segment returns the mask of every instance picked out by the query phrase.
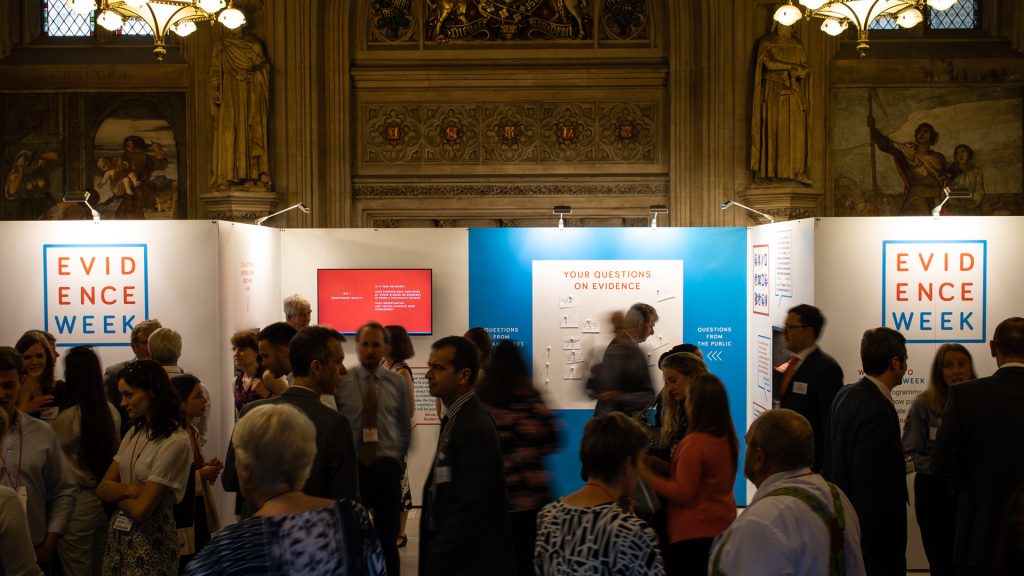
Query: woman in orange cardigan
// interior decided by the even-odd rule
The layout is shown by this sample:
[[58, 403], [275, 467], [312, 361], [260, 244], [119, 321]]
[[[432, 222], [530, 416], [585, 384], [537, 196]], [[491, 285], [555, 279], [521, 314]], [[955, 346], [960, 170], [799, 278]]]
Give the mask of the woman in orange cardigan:
[[730, 413], [727, 393], [719, 378], [709, 373], [691, 379], [678, 380], [670, 385], [684, 388], [673, 392], [679, 397], [684, 397], [689, 421], [688, 432], [673, 453], [671, 477], [665, 478], [646, 471], [646, 479], [657, 493], [668, 501], [668, 532], [670, 544], [665, 553], [668, 574], [706, 574], [709, 553], [714, 538], [726, 529], [736, 517], [736, 506], [733, 494], [733, 486], [737, 471], [738, 443]]

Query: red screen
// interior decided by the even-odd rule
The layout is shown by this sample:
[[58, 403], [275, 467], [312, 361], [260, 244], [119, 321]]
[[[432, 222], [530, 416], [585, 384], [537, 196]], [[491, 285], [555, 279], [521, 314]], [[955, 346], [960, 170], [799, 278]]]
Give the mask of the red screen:
[[432, 269], [318, 269], [318, 323], [346, 334], [355, 334], [360, 326], [372, 321], [385, 325], [401, 325], [411, 334], [432, 334]]

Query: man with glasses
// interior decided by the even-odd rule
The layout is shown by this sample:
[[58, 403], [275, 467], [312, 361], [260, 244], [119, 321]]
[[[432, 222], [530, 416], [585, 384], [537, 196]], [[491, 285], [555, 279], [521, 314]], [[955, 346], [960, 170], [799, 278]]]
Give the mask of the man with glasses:
[[825, 442], [825, 432], [828, 428], [828, 417], [833, 400], [843, 384], [843, 372], [836, 360], [818, 347], [817, 342], [821, 335], [825, 320], [819, 308], [806, 304], [801, 304], [789, 310], [783, 330], [785, 347], [793, 354], [788, 362], [774, 373], [775, 396], [778, 407], [789, 409], [801, 414], [810, 422], [814, 437], [814, 463], [811, 468], [816, 472], [821, 472]]
[[121, 406], [121, 395], [118, 389], [118, 375], [128, 362], [141, 360], [152, 359], [148, 344], [150, 335], [155, 331], [163, 327], [158, 319], [147, 319], [138, 323], [133, 327], [130, 338], [131, 349], [134, 354], [134, 358], [111, 365], [104, 372], [104, 384], [108, 400], [117, 408], [121, 418], [121, 426], [120, 435], [124, 436], [131, 424], [126, 411]]

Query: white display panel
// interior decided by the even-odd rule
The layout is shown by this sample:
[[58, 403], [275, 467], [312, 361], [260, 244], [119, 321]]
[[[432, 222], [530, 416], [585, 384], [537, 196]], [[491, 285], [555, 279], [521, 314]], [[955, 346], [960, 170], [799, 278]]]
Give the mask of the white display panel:
[[610, 316], [615, 312], [624, 313], [633, 303], [642, 302], [652, 305], [660, 316], [654, 334], [639, 346], [647, 358], [655, 389], [661, 388], [661, 376], [656, 364], [660, 355], [682, 340], [683, 312], [683, 262], [679, 260], [534, 260], [533, 265], [533, 372], [537, 386], [545, 393], [554, 409], [593, 409], [595, 402], [586, 395], [584, 386], [590, 374], [590, 367], [602, 361], [605, 348], [615, 335]]

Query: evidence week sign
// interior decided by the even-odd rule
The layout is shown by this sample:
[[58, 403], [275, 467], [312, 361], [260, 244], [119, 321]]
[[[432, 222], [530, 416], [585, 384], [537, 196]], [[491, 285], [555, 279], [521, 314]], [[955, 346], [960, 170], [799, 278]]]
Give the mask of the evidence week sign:
[[883, 325], [900, 331], [910, 343], [984, 343], [986, 339], [986, 310], [987, 242], [983, 240], [941, 241], [915, 241], [893, 240], [883, 242]]
[[49, 244], [43, 246], [44, 303], [45, 329], [55, 335], [61, 347], [82, 345], [103, 346], [130, 346], [130, 333], [135, 325], [148, 317], [148, 248], [146, 244]]

